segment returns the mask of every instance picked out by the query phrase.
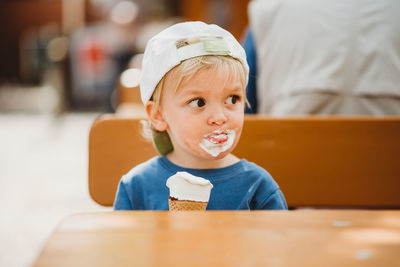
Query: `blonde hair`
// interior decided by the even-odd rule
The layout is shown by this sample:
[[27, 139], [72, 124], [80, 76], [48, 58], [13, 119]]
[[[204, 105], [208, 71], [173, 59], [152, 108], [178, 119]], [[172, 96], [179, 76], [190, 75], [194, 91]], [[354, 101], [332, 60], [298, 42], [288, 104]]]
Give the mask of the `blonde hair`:
[[[157, 85], [150, 100], [154, 102], [154, 108], [158, 109], [162, 102], [162, 92], [165, 88], [164, 87], [165, 80], [170, 77], [174, 77], [175, 84], [173, 90], [177, 92], [182, 82], [186, 79], [190, 79], [201, 70], [215, 68], [219, 68], [226, 65], [230, 70], [228, 75], [233, 76], [231, 77], [239, 76], [244, 90], [247, 83], [246, 70], [240, 61], [230, 56], [224, 56], [206, 55], [188, 59], [184, 61], [172, 69], [166, 74], [164, 76]], [[146, 138], [153, 139], [155, 135], [161, 133], [153, 127], [149, 121], [147, 122], [142, 122], [143, 126], [143, 134]], [[245, 92], [244, 94], [244, 101], [247, 102]]]
[[[183, 80], [192, 78], [195, 74], [201, 70], [205, 69], [218, 68], [225, 65], [229, 67], [230, 71], [229, 75], [234, 76], [239, 76], [244, 89], [245, 88], [247, 79], [246, 75], [246, 71], [241, 62], [238, 60], [229, 56], [224, 56], [206, 55], [188, 59], [184, 61], [169, 71], [160, 81], [156, 87], [150, 100], [154, 101], [156, 109], [158, 108], [162, 101], [161, 97], [162, 95], [162, 91], [164, 88], [164, 83], [166, 79], [171, 76], [177, 77], [174, 88], [174, 92], [177, 92]], [[244, 100], [246, 101], [246, 97]]]

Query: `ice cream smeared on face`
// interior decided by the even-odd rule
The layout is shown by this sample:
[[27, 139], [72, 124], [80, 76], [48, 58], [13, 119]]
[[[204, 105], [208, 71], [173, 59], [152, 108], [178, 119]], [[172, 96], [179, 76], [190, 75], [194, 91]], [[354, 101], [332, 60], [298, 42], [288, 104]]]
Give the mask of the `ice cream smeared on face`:
[[169, 187], [170, 191], [170, 196], [179, 200], [188, 200], [192, 201], [209, 202], [210, 192], [213, 186], [209, 180], [199, 177], [190, 174], [186, 172], [178, 172], [169, 178], [166, 183], [167, 187]]
[[206, 152], [214, 157], [218, 156], [221, 153], [226, 151], [227, 150], [232, 146], [235, 139], [235, 131], [233, 130], [229, 130], [221, 131], [223, 130], [218, 130], [208, 134], [204, 135], [201, 144], [200, 142], [200, 147]]

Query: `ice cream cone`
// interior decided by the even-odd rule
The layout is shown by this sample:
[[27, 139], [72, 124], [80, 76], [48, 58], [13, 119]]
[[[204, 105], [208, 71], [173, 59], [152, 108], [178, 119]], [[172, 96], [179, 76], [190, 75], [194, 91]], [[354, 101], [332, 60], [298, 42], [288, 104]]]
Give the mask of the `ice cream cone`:
[[197, 211], [206, 210], [206, 209], [208, 202], [193, 201], [187, 200], [179, 200], [169, 199], [169, 210], [172, 211]]
[[168, 199], [169, 203], [169, 211], [178, 211], [201, 210], [206, 210], [210, 196], [210, 192], [213, 186], [210, 181], [203, 178], [192, 175], [186, 172], [178, 172], [169, 178], [166, 183], [170, 190], [170, 195]]

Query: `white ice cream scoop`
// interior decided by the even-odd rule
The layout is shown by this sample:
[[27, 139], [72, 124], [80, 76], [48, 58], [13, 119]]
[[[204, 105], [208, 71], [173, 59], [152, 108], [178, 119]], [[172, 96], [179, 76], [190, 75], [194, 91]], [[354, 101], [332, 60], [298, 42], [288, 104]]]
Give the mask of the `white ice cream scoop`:
[[170, 197], [180, 200], [185, 200], [205, 202], [209, 202], [210, 193], [213, 186], [210, 181], [200, 177], [198, 177], [186, 172], [178, 172], [169, 178], [166, 183], [167, 187], [169, 187], [170, 191]]

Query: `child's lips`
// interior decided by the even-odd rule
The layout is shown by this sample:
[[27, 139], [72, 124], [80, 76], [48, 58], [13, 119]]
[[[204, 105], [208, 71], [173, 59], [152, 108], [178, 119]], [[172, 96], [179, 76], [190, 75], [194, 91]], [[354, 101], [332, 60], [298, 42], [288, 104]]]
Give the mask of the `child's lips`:
[[211, 142], [215, 144], [220, 144], [224, 143], [228, 140], [228, 136], [225, 134], [216, 136], [211, 136], [207, 139]]
[[228, 141], [228, 137], [227, 133], [219, 131], [216, 132], [212, 133], [205, 136], [204, 138], [208, 140], [210, 142], [214, 144], [222, 144]]
[[231, 148], [235, 140], [235, 130], [228, 129], [224, 130], [220, 129], [212, 132], [208, 134], [203, 135], [203, 139], [201, 143], [200, 142], [200, 147], [206, 152], [212, 156], [215, 157], [219, 155], [219, 154], [228, 150]]

